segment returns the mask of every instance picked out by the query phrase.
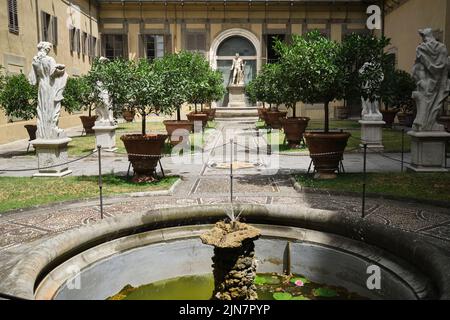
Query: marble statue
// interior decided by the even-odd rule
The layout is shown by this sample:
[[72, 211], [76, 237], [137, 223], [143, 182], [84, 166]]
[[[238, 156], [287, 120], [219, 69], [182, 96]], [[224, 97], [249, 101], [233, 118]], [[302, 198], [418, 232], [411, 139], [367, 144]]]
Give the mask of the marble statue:
[[37, 138], [49, 140], [66, 138], [67, 137], [64, 131], [58, 127], [59, 118], [61, 111], [61, 103], [63, 99], [63, 93], [67, 82], [68, 76], [65, 70], [65, 66], [61, 64], [57, 64], [53, 57], [47, 56], [52, 48], [52, 44], [47, 42], [40, 42], [37, 47], [38, 51], [37, 55], [33, 58], [32, 65], [32, 70], [29, 76], [30, 83], [34, 85], [38, 85], [37, 134]]
[[417, 109], [417, 116], [414, 122], [413, 129], [418, 132], [429, 131], [443, 131], [443, 127], [437, 123], [437, 118], [450, 91], [450, 82], [448, 75], [450, 68], [450, 62], [446, 46], [435, 39], [431, 27], [418, 31], [424, 41], [418, 47], [416, 51], [416, 60], [413, 69], [413, 76], [417, 83], [417, 87], [412, 96], [416, 103]]
[[[383, 117], [379, 109], [379, 101], [380, 97], [376, 96], [371, 99], [369, 96], [367, 99], [361, 96], [362, 102], [362, 119], [369, 121], [379, 121], [383, 119]], [[367, 72], [372, 73], [379, 74], [379, 78], [375, 80], [373, 85], [381, 85], [384, 79], [384, 75], [379, 64], [378, 66], [371, 62], [366, 62], [359, 71], [360, 75], [365, 75]], [[371, 85], [368, 80], [367, 82], [363, 84], [363, 90], [369, 90]]]
[[240, 58], [239, 53], [236, 53], [236, 55], [234, 59], [233, 58], [233, 63], [231, 69], [232, 72], [233, 70], [232, 83], [234, 85], [244, 85], [245, 71], [245, 63], [241, 57]]
[[[99, 97], [101, 101], [96, 107], [96, 113], [98, 117], [96, 125], [111, 125], [114, 123], [114, 119], [111, 101], [109, 93], [103, 86], [103, 84], [101, 81], [97, 81], [97, 86], [99, 94]], [[104, 57], [99, 58], [100, 63], [106, 63], [110, 60]]]

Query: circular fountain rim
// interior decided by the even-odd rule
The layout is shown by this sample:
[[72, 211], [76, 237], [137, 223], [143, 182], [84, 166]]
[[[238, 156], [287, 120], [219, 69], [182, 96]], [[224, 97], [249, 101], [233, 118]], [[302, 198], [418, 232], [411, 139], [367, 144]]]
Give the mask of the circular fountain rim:
[[[224, 218], [224, 213], [230, 205], [209, 205], [191, 207], [162, 209], [107, 219], [99, 223], [78, 228], [42, 241], [23, 253], [23, 257], [10, 271], [2, 282], [2, 289], [10, 294], [27, 299], [34, 299], [35, 289], [46, 275], [58, 265], [80, 253], [99, 244], [126, 236], [147, 231], [178, 226], [185, 226], [201, 224], [212, 224]], [[450, 275], [447, 270], [450, 263], [450, 255], [439, 241], [435, 241], [431, 238], [409, 232], [360, 219], [350, 215], [329, 211], [319, 210], [301, 206], [261, 205], [241, 205], [235, 204], [237, 210], [244, 210], [242, 215], [248, 223], [296, 227], [339, 235], [348, 238], [361, 241], [369, 245], [373, 245], [406, 261], [430, 278], [437, 290], [439, 299], [450, 299]]]

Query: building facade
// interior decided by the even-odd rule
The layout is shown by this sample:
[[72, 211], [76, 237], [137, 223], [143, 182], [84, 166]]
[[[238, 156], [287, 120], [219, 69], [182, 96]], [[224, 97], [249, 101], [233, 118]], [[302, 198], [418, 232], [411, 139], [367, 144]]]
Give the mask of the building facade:
[[[318, 0], [277, 1], [255, 0], [174, 0], [170, 1], [136, 0], [125, 1], [119, 0], [32, 0], [28, 1], [14, 0], [0, 0], [0, 5], [6, 9], [0, 11], [0, 63], [9, 72], [16, 73], [21, 72], [28, 73], [37, 42], [45, 39], [55, 44], [54, 56], [58, 62], [66, 64], [70, 76], [81, 75], [88, 71], [93, 58], [98, 55], [114, 58], [136, 59], [141, 58], [155, 59], [167, 53], [189, 50], [203, 53], [213, 67], [223, 71], [225, 85], [228, 80], [232, 57], [238, 52], [246, 62], [246, 81], [252, 80], [264, 64], [277, 58], [271, 47], [276, 38], [288, 41], [291, 34], [302, 34], [310, 30], [317, 29], [332, 40], [339, 41], [347, 34], [354, 32], [363, 33], [370, 32], [365, 25], [369, 16], [366, 12], [369, 4], [374, 3], [385, 9], [383, 32], [393, 40], [390, 51], [396, 54], [398, 66], [409, 71], [413, 63], [415, 48], [420, 40], [416, 31], [420, 27], [430, 26], [436, 29], [448, 43], [450, 39], [450, 0], [367, 1], [357, 0], [328, 1]], [[26, 133], [23, 128], [24, 122], [17, 119], [12, 123], [5, 115], [0, 115], [0, 143], [26, 138]], [[301, 105], [297, 110], [299, 116], [321, 117], [323, 112], [321, 105]], [[78, 115], [63, 115], [61, 119], [62, 128], [79, 124]], [[430, 1], [436, 5], [427, 5]]]

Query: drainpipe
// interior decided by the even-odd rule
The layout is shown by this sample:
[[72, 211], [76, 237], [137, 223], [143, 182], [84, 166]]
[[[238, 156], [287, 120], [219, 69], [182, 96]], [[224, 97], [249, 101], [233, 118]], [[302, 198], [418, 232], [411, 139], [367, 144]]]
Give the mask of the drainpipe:
[[383, 38], [385, 35], [385, 14], [386, 0], [381, 0], [382, 19], [381, 34]]

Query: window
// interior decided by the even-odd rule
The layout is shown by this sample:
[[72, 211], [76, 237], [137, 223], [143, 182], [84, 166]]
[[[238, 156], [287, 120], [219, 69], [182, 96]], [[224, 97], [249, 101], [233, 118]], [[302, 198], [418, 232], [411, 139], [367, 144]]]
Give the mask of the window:
[[19, 33], [18, 14], [17, 4], [17, 0], [7, 0], [8, 6], [9, 32], [17, 34]]
[[270, 35], [266, 35], [267, 53], [267, 63], [270, 63], [277, 62], [280, 58], [276, 51], [275, 52], [274, 46], [277, 40], [284, 41], [286, 37], [285, 34], [268, 34]]
[[104, 48], [104, 56], [109, 59], [121, 58], [125, 58], [127, 50], [126, 49], [126, 43], [127, 39], [126, 35], [120, 34], [111, 34], [109, 35], [103, 35], [103, 39], [102, 37]]
[[206, 35], [205, 33], [197, 32], [188, 32], [186, 35], [186, 50], [191, 51], [196, 51], [202, 53], [206, 52]]
[[159, 58], [164, 56], [164, 36], [160, 35], [144, 35], [144, 40], [143, 38], [144, 46], [144, 52], [145, 56], [147, 59], [152, 60], [156, 58]]
[[97, 55], [97, 38], [90, 35], [89, 36], [89, 57], [96, 57]]
[[43, 11], [41, 13], [42, 35], [42, 41], [46, 41], [51, 43], [55, 46], [57, 45], [58, 35], [57, 21], [57, 17], [51, 15]]
[[81, 45], [80, 34], [80, 30], [74, 27], [72, 27], [69, 29], [69, 33], [70, 49], [72, 52], [76, 52], [79, 54], [81, 51]]
[[239, 36], [231, 36], [222, 42], [219, 47], [217, 53], [218, 56], [235, 56], [236, 53], [238, 53], [242, 56], [256, 56], [256, 50], [252, 43], [247, 39], [243, 37]]
[[88, 54], [89, 42], [88, 44], [89, 39], [88, 34], [86, 32], [82, 32], [81, 38], [82, 52], [83, 55], [87, 55]]

